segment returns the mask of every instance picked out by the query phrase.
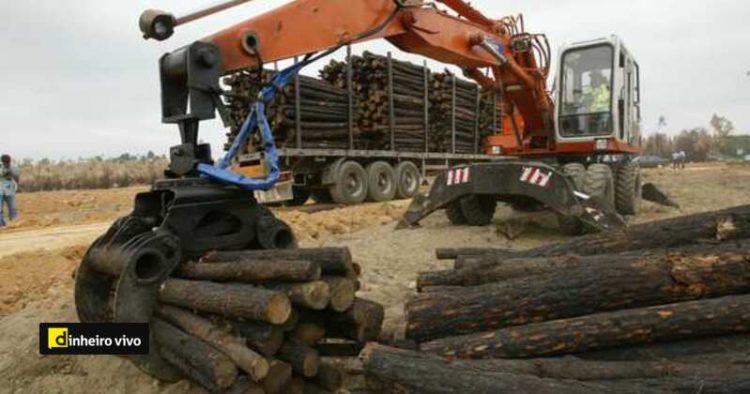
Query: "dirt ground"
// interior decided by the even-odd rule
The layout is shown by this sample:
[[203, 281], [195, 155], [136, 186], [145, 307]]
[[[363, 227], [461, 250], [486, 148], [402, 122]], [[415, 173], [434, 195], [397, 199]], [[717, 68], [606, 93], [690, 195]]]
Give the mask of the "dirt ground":
[[[76, 320], [73, 302], [72, 274], [87, 245], [108, 226], [109, 221], [128, 212], [134, 193], [145, 188], [82, 192], [38, 193], [18, 195], [22, 218], [9, 229], [0, 230], [0, 370], [0, 392], [69, 393], [113, 392], [166, 393], [203, 392], [187, 383], [163, 384], [143, 374], [129, 362], [113, 356], [39, 356], [38, 351], [38, 323]], [[303, 246], [347, 245], [363, 268], [363, 287], [359, 295], [383, 303], [386, 307], [385, 335], [400, 337], [403, 331], [403, 300], [414, 291], [416, 272], [447, 267], [447, 263], [437, 261], [433, 255], [436, 247], [491, 247], [527, 248], [564, 239], [556, 230], [552, 214], [521, 215], [503, 207], [499, 208], [492, 226], [476, 228], [450, 226], [443, 213], [437, 213], [425, 220], [421, 228], [397, 231], [392, 228], [409, 202], [399, 201], [385, 204], [368, 204], [315, 213], [281, 210], [277, 214], [293, 226]], [[680, 210], [644, 203], [641, 214], [633, 221], [641, 222], [750, 203], [750, 167], [714, 164], [690, 167], [683, 171], [659, 169], [645, 171], [645, 180], [657, 184], [681, 205]], [[512, 222], [523, 232], [512, 242], [499, 231]]]

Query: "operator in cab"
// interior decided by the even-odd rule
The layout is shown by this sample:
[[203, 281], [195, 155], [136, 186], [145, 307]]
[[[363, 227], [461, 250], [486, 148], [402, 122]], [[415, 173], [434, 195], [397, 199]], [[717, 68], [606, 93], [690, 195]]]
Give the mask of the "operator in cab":
[[610, 107], [610, 84], [607, 77], [606, 77], [599, 71], [593, 71], [590, 75], [590, 88], [583, 98], [583, 101], [587, 109], [588, 113], [608, 112]]

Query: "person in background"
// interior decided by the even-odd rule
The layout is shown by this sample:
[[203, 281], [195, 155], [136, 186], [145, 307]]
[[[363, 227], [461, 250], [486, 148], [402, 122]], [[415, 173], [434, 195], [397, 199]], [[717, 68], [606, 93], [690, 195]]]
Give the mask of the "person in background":
[[12, 165], [11, 158], [8, 154], [3, 154], [0, 158], [0, 212], [0, 227], [6, 226], [5, 219], [4, 209], [7, 205], [9, 217], [11, 221], [17, 219], [17, 210], [15, 197], [18, 187], [18, 183], [20, 179], [20, 174], [18, 169]]

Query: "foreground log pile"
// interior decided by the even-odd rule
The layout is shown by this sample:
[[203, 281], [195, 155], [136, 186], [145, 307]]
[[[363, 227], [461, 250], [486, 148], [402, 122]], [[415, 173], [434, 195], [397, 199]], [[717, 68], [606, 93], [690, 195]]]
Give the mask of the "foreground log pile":
[[[448, 73], [432, 73], [426, 67], [407, 62], [391, 59], [391, 74], [387, 57], [366, 52], [361, 56], [351, 56], [351, 112], [348, 86], [347, 63], [343, 61], [332, 61], [320, 71], [321, 79], [300, 75], [295, 83], [287, 85], [267, 108], [268, 117], [278, 145], [284, 147], [321, 148], [387, 150], [418, 152], [454, 152], [453, 131], [455, 127], [455, 153], [481, 153], [484, 138], [497, 129], [500, 113], [498, 100], [493, 94], [481, 91], [477, 84], [460, 79]], [[225, 78], [224, 83], [228, 86], [227, 105], [232, 124], [228, 137], [230, 145], [257, 96], [260, 86], [270, 81], [271, 71], [265, 71], [261, 77], [256, 70], [243, 70]], [[256, 139], [247, 148], [251, 153], [258, 144]], [[350, 115], [352, 132], [350, 142]]]
[[[200, 261], [183, 263], [160, 288], [151, 326], [157, 352], [186, 377], [212, 392], [271, 393], [335, 392], [342, 386], [342, 372], [331, 364], [323, 361], [320, 350], [331, 342], [356, 348], [376, 339], [380, 333], [384, 312], [382, 305], [354, 296], [359, 287], [359, 268], [346, 248], [305, 249], [217, 252], [203, 256]], [[107, 272], [109, 266], [102, 262], [100, 269]]]
[[506, 392], [565, 393], [569, 392], [656, 393], [669, 392], [742, 393], [750, 390], [750, 205], [640, 225], [616, 232], [594, 234], [565, 242], [524, 251], [477, 249], [438, 250], [439, 257], [455, 259], [454, 269], [419, 274], [418, 292], [406, 305], [406, 338], [414, 341], [420, 352], [371, 345], [363, 354], [369, 387], [378, 392], [414, 392], [425, 393], [464, 392], [485, 393]]

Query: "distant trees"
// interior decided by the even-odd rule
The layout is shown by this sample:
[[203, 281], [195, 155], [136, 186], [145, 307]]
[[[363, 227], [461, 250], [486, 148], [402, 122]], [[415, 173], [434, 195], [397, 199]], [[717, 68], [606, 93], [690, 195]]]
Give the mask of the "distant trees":
[[725, 117], [714, 114], [710, 120], [711, 130], [701, 127], [683, 130], [673, 137], [662, 131], [666, 125], [666, 119], [660, 115], [657, 132], [646, 137], [643, 146], [643, 154], [648, 155], [654, 155], [669, 159], [672, 153], [678, 151], [684, 151], [690, 161], [705, 161], [725, 153], [730, 135], [734, 130], [734, 124]]

